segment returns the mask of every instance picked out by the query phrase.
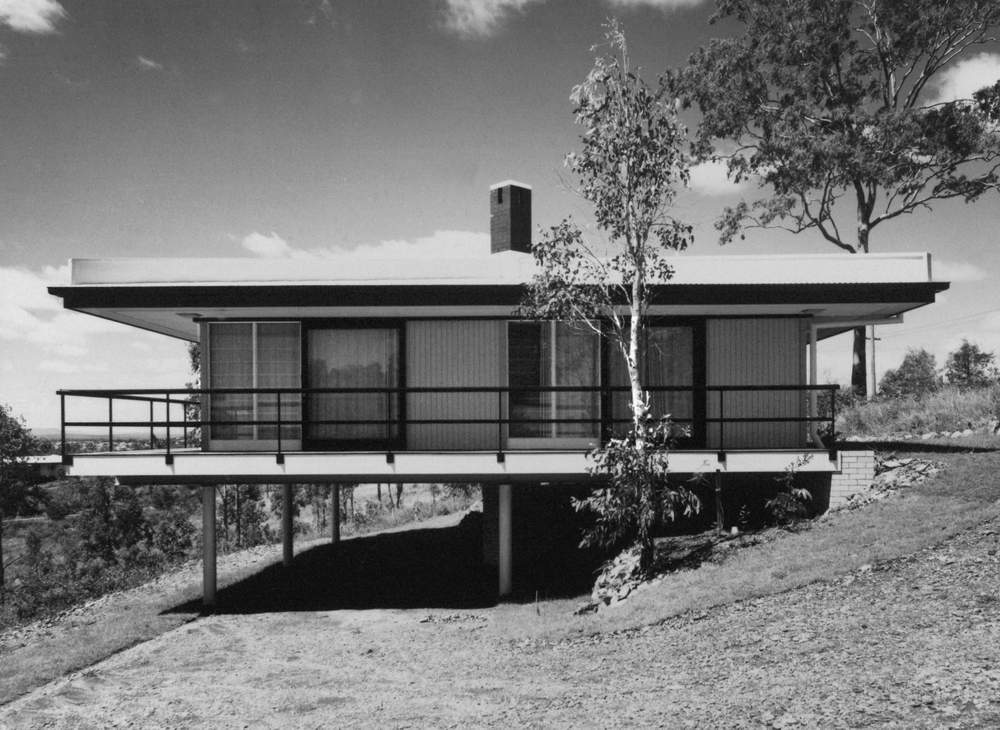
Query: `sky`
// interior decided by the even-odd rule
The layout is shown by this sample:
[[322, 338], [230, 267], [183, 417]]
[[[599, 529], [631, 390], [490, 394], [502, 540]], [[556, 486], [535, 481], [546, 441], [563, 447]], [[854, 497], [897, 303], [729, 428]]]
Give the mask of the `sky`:
[[[225, 1], [0, 0], [0, 398], [36, 429], [58, 425], [58, 388], [181, 387], [188, 377], [184, 343], [63, 309], [44, 287], [67, 282], [69, 257], [160, 256], [281, 256], [352, 251], [391, 256], [444, 255], [487, 245], [489, 184], [511, 178], [533, 185], [534, 223], [548, 227], [570, 214], [587, 221], [587, 206], [574, 193], [562, 160], [578, 144], [568, 94], [590, 69], [605, 19], [614, 15], [624, 24], [633, 58], [650, 78], [682, 63], [698, 46], [733, 29], [708, 23], [712, 5], [698, 0], [375, 0]], [[908, 347], [926, 347], [942, 362], [964, 337], [1000, 354], [1000, 199], [995, 195], [973, 206], [944, 203], [876, 230], [873, 251], [931, 251], [937, 277], [953, 283], [937, 304], [906, 316], [905, 324], [879, 328], [878, 371], [897, 365]], [[678, 196], [674, 213], [696, 226], [693, 254], [824, 253], [836, 250], [816, 236], [759, 232], [721, 248], [712, 224], [723, 208], [756, 191], [727, 182], [722, 166], [709, 163], [693, 171], [691, 189]], [[1000, 77], [1000, 49], [990, 46], [951, 66], [931, 92], [941, 99], [962, 97]], [[822, 343], [820, 379], [847, 382], [851, 344], [842, 336]]]

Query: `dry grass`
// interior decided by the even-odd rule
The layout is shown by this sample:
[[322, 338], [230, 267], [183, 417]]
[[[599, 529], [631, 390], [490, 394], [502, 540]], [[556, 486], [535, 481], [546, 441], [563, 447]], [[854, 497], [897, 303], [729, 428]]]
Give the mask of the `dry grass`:
[[663, 581], [644, 588], [623, 603], [590, 616], [573, 617], [568, 615], [583, 599], [542, 602], [536, 605], [510, 605], [500, 608], [493, 629], [503, 634], [553, 640], [572, 635], [624, 630], [659, 622], [687, 612], [701, 612], [711, 607], [785, 591], [817, 581], [832, 580], [868, 564], [903, 557], [940, 542], [1000, 514], [1000, 453], [954, 454], [930, 455], [947, 463], [947, 469], [933, 479], [882, 502], [854, 511], [835, 513], [797, 531], [787, 531], [778, 538], [751, 548], [737, 550], [721, 563], [706, 563], [696, 570], [684, 570], [668, 575]]
[[912, 397], [880, 398], [871, 402], [861, 401], [843, 410], [838, 417], [838, 431], [845, 436], [855, 435], [881, 437], [907, 433], [918, 434], [934, 431], [952, 431], [983, 427], [1000, 414], [1000, 386], [970, 390], [963, 390], [949, 386], [920, 399]]

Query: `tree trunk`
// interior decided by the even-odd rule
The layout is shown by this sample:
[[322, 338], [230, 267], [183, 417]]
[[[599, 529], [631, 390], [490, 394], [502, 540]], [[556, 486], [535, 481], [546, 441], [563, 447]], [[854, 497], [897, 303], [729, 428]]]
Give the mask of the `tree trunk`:
[[[854, 327], [851, 385], [855, 394], [870, 399], [875, 393], [869, 393], [867, 385], [868, 377], [868, 361], [866, 349], [866, 327]], [[859, 200], [857, 233], [858, 237], [857, 253], [867, 254], [869, 250], [869, 240], [870, 226], [866, 215], [867, 203]]]
[[[640, 318], [640, 300], [639, 276], [637, 273], [632, 289], [632, 299], [630, 306], [629, 339], [626, 362], [631, 392], [631, 402], [633, 425], [634, 430], [637, 436], [640, 432], [640, 426], [646, 411], [646, 404], [641, 382], [639, 366], [640, 352], [640, 332], [642, 324]], [[641, 442], [637, 440], [637, 446], [641, 446]]]
[[3, 605], [5, 601], [5, 572], [4, 565], [3, 542], [3, 522], [4, 514], [2, 509], [0, 509], [0, 605]]
[[856, 395], [866, 397], [868, 396], [867, 387], [867, 369], [866, 338], [866, 328], [863, 326], [859, 327], [855, 327], [853, 331], [853, 355], [851, 381], [851, 385], [853, 390]]
[[243, 519], [241, 508], [240, 488], [237, 484], [235, 488], [235, 515], [236, 523], [235, 527], [236, 531], [236, 545], [238, 549], [243, 547], [242, 525]]

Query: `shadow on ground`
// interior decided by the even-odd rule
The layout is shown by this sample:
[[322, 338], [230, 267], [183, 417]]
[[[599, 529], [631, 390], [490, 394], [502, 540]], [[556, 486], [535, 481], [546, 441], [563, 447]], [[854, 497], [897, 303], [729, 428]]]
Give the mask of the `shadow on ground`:
[[[298, 554], [289, 568], [273, 565], [218, 591], [214, 613], [244, 614], [274, 612], [388, 608], [479, 608], [496, 604], [495, 577], [482, 567], [482, 539], [478, 513], [472, 513], [455, 526], [435, 529], [417, 529], [359, 537], [336, 544], [321, 545]], [[164, 613], [188, 613], [202, 610], [199, 598], [169, 609]]]

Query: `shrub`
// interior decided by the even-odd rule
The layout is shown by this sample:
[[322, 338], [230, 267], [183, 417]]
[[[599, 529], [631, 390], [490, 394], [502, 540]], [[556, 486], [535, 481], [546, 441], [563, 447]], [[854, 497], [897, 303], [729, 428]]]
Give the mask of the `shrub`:
[[779, 492], [764, 504], [775, 524], [784, 525], [809, 516], [807, 504], [811, 499], [811, 493], [806, 489], [795, 486], [795, 476], [797, 471], [811, 460], [811, 455], [806, 455], [797, 459], [785, 469], [783, 473], [775, 479], [779, 485]]
[[897, 369], [887, 371], [880, 382], [879, 391], [882, 395], [889, 397], [912, 396], [916, 398], [921, 398], [937, 390], [940, 386], [940, 379], [937, 373], [937, 367], [934, 355], [923, 349], [916, 349], [910, 348], [907, 352], [901, 364]]
[[606, 485], [593, 490], [588, 498], [572, 500], [576, 511], [591, 511], [596, 517], [593, 526], [585, 530], [580, 546], [610, 549], [633, 543], [640, 547], [640, 570], [647, 571], [652, 567], [655, 551], [654, 538], [659, 530], [682, 515], [689, 516], [700, 510], [700, 500], [685, 486], [671, 483], [668, 477], [668, 452], [679, 434], [668, 418], [655, 422], [645, 421], [623, 438], [613, 438], [603, 447], [590, 453], [595, 464], [589, 470], [591, 475], [605, 481]]

